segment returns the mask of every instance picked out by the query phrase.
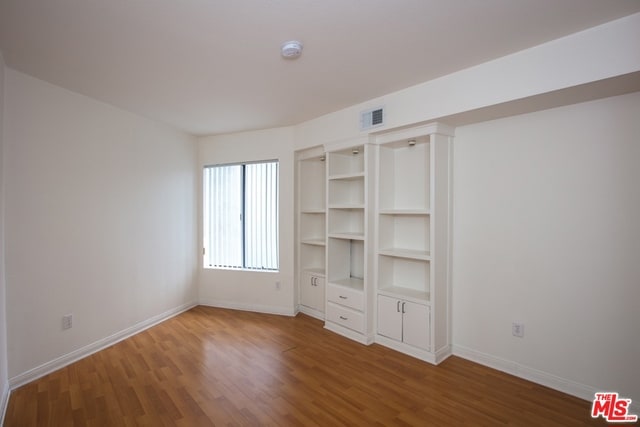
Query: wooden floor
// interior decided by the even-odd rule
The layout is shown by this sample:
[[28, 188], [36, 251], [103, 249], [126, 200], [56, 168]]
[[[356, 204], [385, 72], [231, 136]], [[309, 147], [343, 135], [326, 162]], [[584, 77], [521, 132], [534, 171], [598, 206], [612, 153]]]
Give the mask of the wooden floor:
[[589, 417], [590, 403], [453, 356], [436, 367], [377, 345], [364, 346], [324, 330], [322, 322], [303, 315], [294, 318], [203, 307], [197, 307], [189, 311], [12, 392], [6, 413], [5, 426], [183, 426], [238, 425], [327, 426], [350, 425], [382, 426], [475, 425], [560, 426], [605, 424]]

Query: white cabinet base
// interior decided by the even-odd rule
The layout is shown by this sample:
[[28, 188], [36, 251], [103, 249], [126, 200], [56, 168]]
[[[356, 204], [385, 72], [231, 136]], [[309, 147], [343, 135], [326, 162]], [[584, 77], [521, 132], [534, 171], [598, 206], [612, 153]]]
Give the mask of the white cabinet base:
[[400, 309], [401, 301], [392, 297], [378, 296], [378, 308], [377, 313], [378, 317], [377, 334], [401, 342], [402, 340], [403, 319]]
[[435, 353], [417, 348], [381, 335], [375, 335], [375, 343], [379, 344], [392, 349], [416, 358], [435, 365], [439, 364], [447, 358], [452, 355], [452, 350], [450, 346], [441, 349]]
[[301, 304], [298, 307], [298, 312], [302, 313], [311, 317], [324, 321], [325, 317], [324, 313], [314, 309]]
[[335, 323], [328, 320], [325, 323], [324, 327], [328, 330], [338, 334], [355, 341], [361, 344], [368, 345], [374, 343], [374, 336], [369, 336], [359, 333]]
[[426, 305], [403, 300], [385, 295], [378, 295], [377, 328], [377, 334], [403, 343], [417, 348], [421, 350], [430, 351], [430, 309]]
[[315, 313], [320, 313], [324, 312], [325, 300], [325, 277], [306, 271], [301, 272], [299, 287], [300, 291], [300, 306], [310, 309], [310, 313], [317, 312]]

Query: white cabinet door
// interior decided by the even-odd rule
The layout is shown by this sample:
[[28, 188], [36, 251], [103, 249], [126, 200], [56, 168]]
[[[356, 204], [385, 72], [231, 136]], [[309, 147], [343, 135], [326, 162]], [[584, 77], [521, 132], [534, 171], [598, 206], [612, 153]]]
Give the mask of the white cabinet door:
[[300, 299], [300, 303], [304, 305], [320, 312], [324, 312], [325, 290], [325, 278], [305, 272], [301, 273]]
[[314, 289], [314, 294], [313, 301], [314, 303], [313, 308], [320, 312], [325, 313], [325, 278], [318, 276], [313, 276], [314, 280], [313, 279]]
[[401, 302], [403, 314], [403, 334], [402, 338], [405, 343], [422, 349], [429, 350], [429, 343], [430, 339], [429, 332], [429, 307], [423, 305], [410, 302]]
[[333, 284], [330, 283], [327, 287], [326, 293], [327, 295], [327, 300], [359, 311], [364, 311], [365, 307], [364, 291], [352, 289], [346, 287]]
[[313, 300], [313, 288], [312, 275], [303, 271], [300, 276], [300, 304], [310, 307]]
[[401, 306], [402, 302], [397, 299], [381, 295], [378, 295], [378, 334], [400, 341], [402, 340], [402, 319]]

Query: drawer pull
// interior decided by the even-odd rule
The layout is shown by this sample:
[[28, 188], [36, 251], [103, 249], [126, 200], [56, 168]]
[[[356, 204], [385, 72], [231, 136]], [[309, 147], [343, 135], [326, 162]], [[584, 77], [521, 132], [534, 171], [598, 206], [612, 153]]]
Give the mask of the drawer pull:
[[341, 299], [346, 299], [344, 300], [348, 299], [348, 297], [341, 295], [339, 295], [340, 300]]
[[343, 316], [339, 316], [340, 319], [343, 320], [348, 320], [348, 318]]

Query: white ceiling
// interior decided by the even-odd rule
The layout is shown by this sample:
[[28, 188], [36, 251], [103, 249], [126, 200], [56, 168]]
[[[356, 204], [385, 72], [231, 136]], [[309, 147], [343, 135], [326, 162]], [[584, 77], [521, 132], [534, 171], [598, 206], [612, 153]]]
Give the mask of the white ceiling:
[[[198, 135], [225, 133], [295, 124], [400, 89], [640, 11], [639, 0], [230, 0], [0, 0], [0, 47], [8, 66], [24, 73]], [[304, 43], [303, 56], [296, 61], [283, 60], [278, 53], [282, 42], [297, 38]]]

